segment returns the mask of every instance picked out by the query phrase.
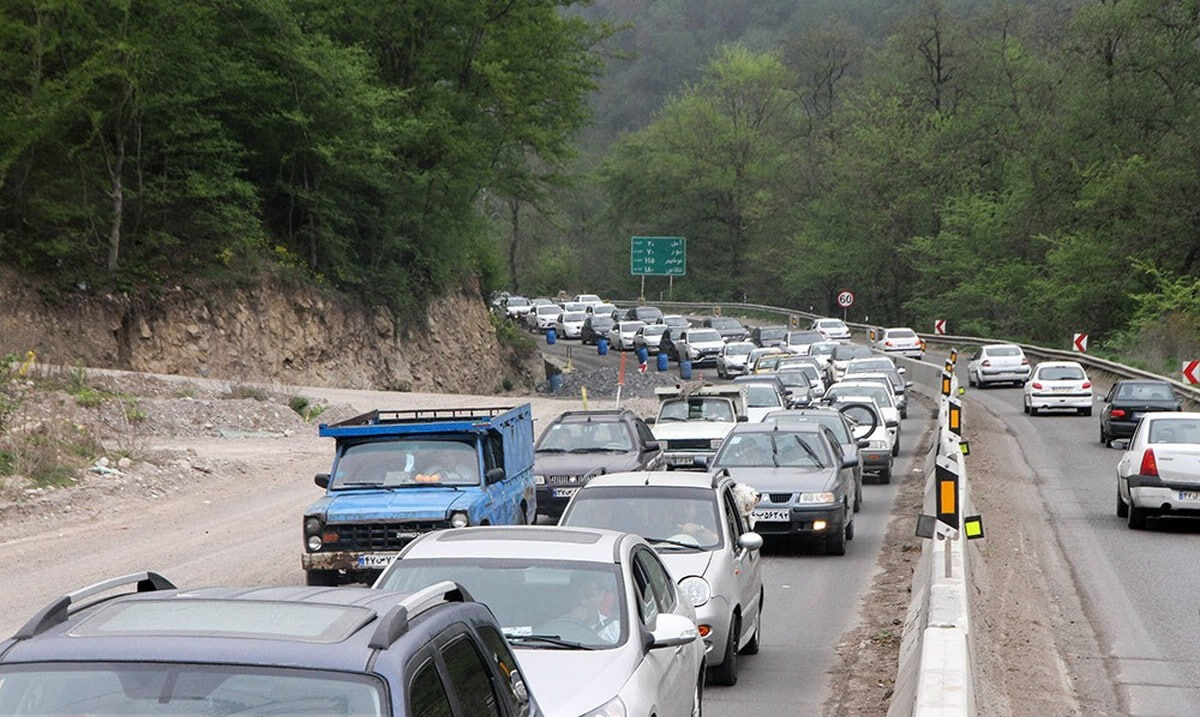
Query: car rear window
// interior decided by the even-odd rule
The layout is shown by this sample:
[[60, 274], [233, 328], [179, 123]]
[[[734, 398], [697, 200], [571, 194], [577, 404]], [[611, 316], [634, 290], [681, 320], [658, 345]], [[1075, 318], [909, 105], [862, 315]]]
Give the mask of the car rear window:
[[1154, 419], [1150, 425], [1148, 442], [1152, 444], [1200, 444], [1200, 420], [1182, 418]]
[[1127, 383], [1119, 386], [1114, 397], [1121, 400], [1169, 401], [1174, 399], [1174, 393], [1168, 384], [1144, 383], [1131, 384]]
[[1084, 373], [1080, 368], [1072, 366], [1052, 366], [1048, 367], [1043, 367], [1039, 370], [1038, 377], [1043, 380], [1053, 381], [1054, 380], [1083, 380], [1085, 377]]
[[772, 339], [783, 338], [787, 332], [787, 330], [783, 328], [765, 328], [759, 330], [759, 337], [762, 339]]
[[910, 329], [897, 329], [888, 331], [888, 338], [915, 338], [916, 334]]
[[842, 361], [872, 356], [870, 350], [865, 347], [857, 346], [849, 346], [841, 345], [836, 348], [833, 353], [834, 360]]
[[990, 357], [1012, 357], [1021, 356], [1023, 352], [1019, 347], [1013, 346], [998, 346], [994, 347], [985, 348], [985, 354]]

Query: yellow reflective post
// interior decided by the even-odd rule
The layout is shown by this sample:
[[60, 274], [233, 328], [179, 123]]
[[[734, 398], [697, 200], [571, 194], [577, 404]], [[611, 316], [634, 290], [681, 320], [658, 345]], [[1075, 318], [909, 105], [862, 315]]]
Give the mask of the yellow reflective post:
[[951, 399], [948, 403], [949, 410], [948, 415], [948, 427], [952, 433], [960, 437], [962, 436], [962, 410], [961, 403], [956, 399]]
[[955, 369], [954, 362], [947, 360], [944, 366], [944, 370], [949, 373], [954, 373]]
[[957, 529], [959, 525], [959, 507], [958, 502], [959, 490], [958, 473], [939, 460], [935, 468], [937, 515], [939, 520]]
[[950, 362], [956, 365], [958, 358], [958, 353], [956, 348], [952, 348], [950, 351]]
[[967, 539], [978, 539], [984, 537], [984, 531], [982, 523], [982, 518], [979, 514], [974, 516], [968, 516], [964, 517], [963, 522], [964, 532]]
[[948, 398], [951, 394], [951, 377], [949, 373], [944, 371], [942, 375], [941, 395]]
[[581, 395], [583, 406], [583, 410], [589, 410], [588, 405], [588, 398], [586, 386], [581, 387]]

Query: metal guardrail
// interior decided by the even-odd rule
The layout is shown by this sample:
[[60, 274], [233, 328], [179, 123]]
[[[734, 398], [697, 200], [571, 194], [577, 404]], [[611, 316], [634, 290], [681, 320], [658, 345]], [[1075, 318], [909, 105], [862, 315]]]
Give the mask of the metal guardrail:
[[[1077, 352], [997, 339], [969, 336], [932, 334], [916, 332], [918, 336], [930, 344], [953, 346], [972, 345], [976, 346], [1000, 343], [1010, 343], [1020, 346], [1026, 353], [1045, 358], [1076, 361], [1082, 364], [1123, 378], [1160, 380], [1168, 382], [1176, 390], [1192, 401], [1200, 402], [1200, 388], [1176, 379], [1147, 371], [1109, 360]], [[828, 317], [820, 314], [774, 306], [736, 302], [652, 302], [657, 307], [666, 310], [713, 312], [716, 307], [722, 312], [743, 310], [778, 315], [785, 324], [791, 315], [811, 319]], [[850, 322], [846, 322], [849, 327], [864, 332], [882, 327], [876, 325]], [[611, 302], [619, 306], [636, 306], [639, 302], [622, 300]]]

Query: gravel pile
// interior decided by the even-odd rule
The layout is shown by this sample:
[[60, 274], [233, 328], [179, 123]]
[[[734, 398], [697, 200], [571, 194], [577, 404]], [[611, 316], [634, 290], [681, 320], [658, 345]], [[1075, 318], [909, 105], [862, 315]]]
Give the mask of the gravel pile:
[[[560, 374], [563, 385], [550, 395], [576, 399], [580, 394], [580, 388], [587, 387], [589, 397], [604, 398], [614, 397], [616, 393], [618, 371], [618, 367], [606, 367], [597, 369], [581, 370]], [[630, 398], [654, 398], [654, 388], [665, 386], [673, 386], [680, 381], [677, 369], [658, 373], [653, 366], [644, 374], [637, 372], [637, 364], [633, 363], [631, 368], [627, 366], [622, 396]], [[539, 393], [551, 393], [547, 382], [538, 388]]]

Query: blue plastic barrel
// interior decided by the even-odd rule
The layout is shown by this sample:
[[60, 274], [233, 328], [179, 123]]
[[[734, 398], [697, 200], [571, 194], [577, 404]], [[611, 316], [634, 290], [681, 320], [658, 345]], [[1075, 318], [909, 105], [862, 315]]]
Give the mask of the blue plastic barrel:
[[679, 364], [680, 368], [680, 377], [684, 380], [691, 380], [692, 376], [692, 365], [690, 360], [682, 359]]
[[548, 345], [552, 345], [556, 343], [557, 337], [556, 330], [553, 328], [548, 328], [545, 335], [545, 340]]
[[599, 338], [596, 343], [597, 349], [597, 354], [601, 356], [607, 355], [608, 351], [608, 340], [605, 338]]
[[638, 360], [639, 364], [648, 362], [648, 350], [644, 347], [638, 347], [635, 352]]
[[563, 375], [560, 373], [556, 373], [549, 376], [549, 389], [552, 394], [562, 389], [564, 381]]
[[668, 358], [665, 352], [660, 352], [657, 354], [656, 365], [657, 371], [664, 372], [668, 370]]

